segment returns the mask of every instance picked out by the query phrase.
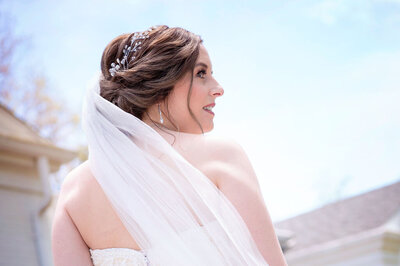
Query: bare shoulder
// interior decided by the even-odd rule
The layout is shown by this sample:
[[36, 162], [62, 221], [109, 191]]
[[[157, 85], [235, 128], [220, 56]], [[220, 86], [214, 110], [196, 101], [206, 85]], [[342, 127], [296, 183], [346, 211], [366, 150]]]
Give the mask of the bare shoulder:
[[233, 183], [250, 183], [254, 186], [258, 185], [257, 179], [250, 161], [246, 153], [241, 144], [240, 144], [234, 139], [230, 137], [226, 138], [227, 137], [212, 136], [207, 139], [208, 159], [209, 164], [213, 166], [213, 174], [217, 176], [217, 181], [219, 185], [221, 185], [231, 181], [237, 181]]
[[89, 183], [93, 182], [93, 176], [89, 168], [89, 166], [88, 161], [86, 161], [81, 164], [75, 168], [70, 171], [64, 179], [61, 188], [59, 196], [60, 197], [66, 200], [73, 194], [76, 193], [86, 185]]
[[63, 183], [58, 197], [56, 209], [55, 209], [52, 227], [52, 250], [54, 262], [55, 265], [92, 265], [87, 243], [82, 236], [80, 228], [77, 227], [76, 222], [70, 214], [68, 207], [72, 202], [76, 202], [77, 194], [84, 194], [78, 191], [82, 189], [79, 182], [83, 175], [83, 166], [79, 166], [68, 174]]
[[104, 215], [101, 213], [107, 213], [110, 217], [114, 217], [108, 212], [109, 204], [103, 191], [90, 169], [88, 161], [86, 161], [74, 169], [65, 177], [59, 196], [58, 202], [57, 204], [59, 208], [63, 207], [70, 217], [79, 231], [82, 237], [88, 246], [93, 246], [93, 233], [95, 226], [100, 219], [103, 223], [106, 219], [101, 219]]
[[75, 212], [79, 209], [84, 209], [90, 206], [93, 197], [100, 188], [89, 167], [88, 160], [72, 170], [65, 178], [61, 187], [58, 202], [65, 207], [67, 211], [71, 214]]
[[217, 180], [219, 189], [226, 195], [232, 199], [232, 198], [240, 195], [241, 200], [246, 200], [246, 194], [251, 197], [256, 196], [262, 198], [262, 195], [258, 178], [251, 162], [245, 150], [239, 142], [232, 138], [223, 138], [219, 137], [212, 140], [211, 141], [214, 147], [213, 151], [216, 157], [216, 161], [219, 161], [220, 167], [216, 168], [215, 174], [218, 175]]
[[239, 156], [246, 156], [245, 152], [241, 145], [233, 138], [229, 137], [213, 136], [208, 136], [207, 141], [207, 148], [210, 152], [210, 156], [214, 159], [220, 160], [225, 162], [234, 161]]

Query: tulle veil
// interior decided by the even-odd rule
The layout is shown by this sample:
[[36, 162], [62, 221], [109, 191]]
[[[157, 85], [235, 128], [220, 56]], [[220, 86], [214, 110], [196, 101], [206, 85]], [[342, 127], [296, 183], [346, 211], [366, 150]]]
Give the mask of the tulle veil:
[[151, 265], [219, 265], [268, 265], [259, 251], [245, 223], [233, 205], [206, 176], [185, 159], [154, 129], [139, 119], [123, 110], [100, 96], [99, 80], [88, 88], [83, 108], [82, 126], [87, 137], [89, 153], [89, 165], [95, 177], [127, 230], [146, 254]]

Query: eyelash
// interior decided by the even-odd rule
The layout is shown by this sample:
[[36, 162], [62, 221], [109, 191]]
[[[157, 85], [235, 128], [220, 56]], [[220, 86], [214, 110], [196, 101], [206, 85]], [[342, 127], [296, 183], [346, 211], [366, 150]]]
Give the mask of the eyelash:
[[201, 73], [203, 73], [205, 76], [206, 72], [205, 70], [200, 70], [199, 72], [198, 70], [197, 76], [201, 77], [199, 78], [205, 78], [198, 75]]

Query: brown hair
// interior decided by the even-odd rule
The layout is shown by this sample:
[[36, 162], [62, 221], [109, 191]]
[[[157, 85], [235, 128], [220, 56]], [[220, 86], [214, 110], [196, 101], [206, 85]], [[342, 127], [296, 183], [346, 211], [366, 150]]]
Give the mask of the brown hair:
[[[127, 69], [117, 71], [113, 77], [109, 71], [112, 63], [116, 62], [117, 58], [122, 59], [125, 45], [130, 45], [130, 41], [134, 33], [121, 35], [112, 40], [104, 50], [101, 61], [101, 69], [103, 77], [100, 81], [100, 95], [120, 108], [142, 120], [145, 113], [149, 107], [161, 101], [165, 100], [172, 90], [177, 81], [184, 77], [187, 72], [191, 71], [191, 80], [188, 93], [187, 104], [190, 113], [193, 118], [199, 125], [203, 133], [202, 128], [189, 106], [189, 102], [192, 88], [194, 66], [199, 54], [199, 48], [202, 41], [201, 37], [179, 27], [170, 28], [164, 25], [153, 27], [147, 39], [142, 40], [141, 49], [135, 52], [135, 59], [130, 62]], [[170, 118], [168, 110], [167, 118], [176, 127]]]

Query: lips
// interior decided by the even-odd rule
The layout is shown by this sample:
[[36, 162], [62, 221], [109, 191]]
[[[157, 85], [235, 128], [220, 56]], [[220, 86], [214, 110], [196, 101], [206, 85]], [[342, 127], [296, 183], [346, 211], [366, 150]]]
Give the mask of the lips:
[[211, 104], [204, 106], [203, 109], [204, 110], [209, 113], [213, 115], [215, 114], [212, 112], [212, 109], [215, 105], [215, 103], [211, 103]]
[[211, 103], [211, 104], [205, 106], [202, 108], [207, 107], [214, 107], [215, 105], [215, 103]]

